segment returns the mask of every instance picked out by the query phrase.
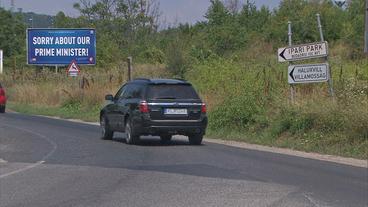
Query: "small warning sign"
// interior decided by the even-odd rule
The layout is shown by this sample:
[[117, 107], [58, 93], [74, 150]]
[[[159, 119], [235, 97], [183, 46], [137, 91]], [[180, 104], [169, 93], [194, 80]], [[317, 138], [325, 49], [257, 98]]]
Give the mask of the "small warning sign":
[[75, 60], [74, 59], [68, 67], [67, 70], [68, 76], [73, 77], [77, 77], [79, 75], [80, 71], [80, 69]]

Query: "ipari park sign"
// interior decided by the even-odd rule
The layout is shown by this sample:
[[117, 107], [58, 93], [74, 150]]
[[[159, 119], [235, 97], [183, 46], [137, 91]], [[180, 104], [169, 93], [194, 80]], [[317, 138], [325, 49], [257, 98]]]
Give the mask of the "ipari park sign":
[[300, 45], [297, 45], [278, 49], [278, 58], [279, 62], [293, 61], [300, 60], [315, 58], [325, 57], [328, 56], [328, 43], [326, 42], [319, 42], [315, 43], [312, 43]]
[[47, 65], [51, 66], [56, 65], [68, 65], [74, 60], [76, 64], [83, 65], [96, 65], [96, 34], [95, 29], [35, 29], [27, 29], [27, 63], [31, 65]]
[[321, 64], [316, 64], [296, 65], [290, 65], [288, 68], [288, 80], [289, 84], [308, 83], [313, 83], [324, 82], [328, 81], [329, 77], [329, 66], [326, 62]]

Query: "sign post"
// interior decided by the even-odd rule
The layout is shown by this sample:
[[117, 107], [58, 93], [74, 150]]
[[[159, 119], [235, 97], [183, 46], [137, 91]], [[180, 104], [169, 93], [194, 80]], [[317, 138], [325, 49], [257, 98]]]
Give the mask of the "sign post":
[[366, 0], [365, 7], [366, 11], [365, 12], [365, 44], [364, 51], [368, 56], [368, 0]]
[[131, 81], [132, 77], [131, 78], [132, 64], [132, 57], [128, 57], [127, 62], [128, 60], [128, 81]]
[[[328, 75], [328, 77], [329, 93], [331, 97], [334, 97], [333, 83], [331, 73], [332, 73], [330, 68]], [[318, 28], [319, 28], [320, 36], [322, 42], [324, 41], [324, 37], [322, 27], [320, 18], [320, 14], [316, 14], [317, 18]], [[327, 57], [326, 55], [325, 60], [328, 64], [328, 56]]]
[[[291, 21], [289, 21], [288, 24], [288, 37], [289, 47], [293, 46], [292, 45], [292, 34]], [[294, 103], [295, 97], [295, 90], [294, 85], [291, 84], [290, 87], [290, 98], [292, 103]], [[289, 62], [289, 67], [291, 64], [291, 62]]]
[[3, 50], [0, 50], [0, 74], [3, 74]]
[[[288, 73], [288, 82], [290, 85], [290, 98], [292, 103], [294, 103], [295, 97], [295, 89], [293, 85], [303, 83], [311, 83], [328, 82], [330, 96], [334, 97], [333, 83], [332, 81], [330, 68], [328, 62], [328, 43], [324, 39], [320, 16], [321, 15], [317, 14], [317, 22], [321, 40], [321, 42], [310, 43], [306, 44], [298, 45], [292, 45], [292, 40], [291, 21], [288, 22], [288, 40], [289, 44], [288, 47], [278, 48], [278, 58], [279, 62], [289, 62]], [[325, 63], [311, 64], [297, 65], [293, 65], [292, 62], [302, 60], [313, 59], [316, 58], [324, 58]]]

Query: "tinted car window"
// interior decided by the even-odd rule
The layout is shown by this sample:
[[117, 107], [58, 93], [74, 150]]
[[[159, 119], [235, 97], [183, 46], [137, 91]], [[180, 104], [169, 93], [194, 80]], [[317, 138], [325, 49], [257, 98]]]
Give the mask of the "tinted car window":
[[133, 85], [131, 94], [132, 96], [132, 98], [142, 98], [143, 96], [143, 94], [144, 86], [140, 85]]
[[126, 88], [123, 93], [121, 97], [123, 99], [127, 99], [132, 98], [132, 87], [134, 86], [130, 85], [127, 85]]
[[163, 84], [161, 85], [150, 85], [148, 89], [147, 96], [150, 99], [199, 99], [199, 98], [193, 87], [190, 85], [179, 85], [181, 84], [173, 85], [167, 84]]
[[114, 98], [116, 100], [121, 99], [119, 98], [123, 95], [125, 88], [126, 90], [126, 86], [124, 86], [121, 88], [120, 89], [117, 93]]

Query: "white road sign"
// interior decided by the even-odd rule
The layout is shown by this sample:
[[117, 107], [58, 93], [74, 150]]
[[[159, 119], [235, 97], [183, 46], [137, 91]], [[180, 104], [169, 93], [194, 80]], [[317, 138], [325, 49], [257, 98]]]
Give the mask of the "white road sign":
[[292, 46], [278, 49], [278, 58], [279, 62], [293, 61], [298, 60], [309, 59], [313, 58], [326, 57], [328, 54], [328, 43], [326, 42], [317, 42], [319, 43], [314, 43], [299, 45]]
[[324, 82], [328, 81], [329, 75], [329, 66], [326, 62], [322, 64], [318, 64], [298, 65], [290, 65], [288, 69], [288, 80], [289, 84], [306, 83]]
[[68, 75], [71, 77], [75, 77], [79, 75], [80, 71], [80, 69], [75, 60], [74, 59], [68, 67], [67, 70]]

